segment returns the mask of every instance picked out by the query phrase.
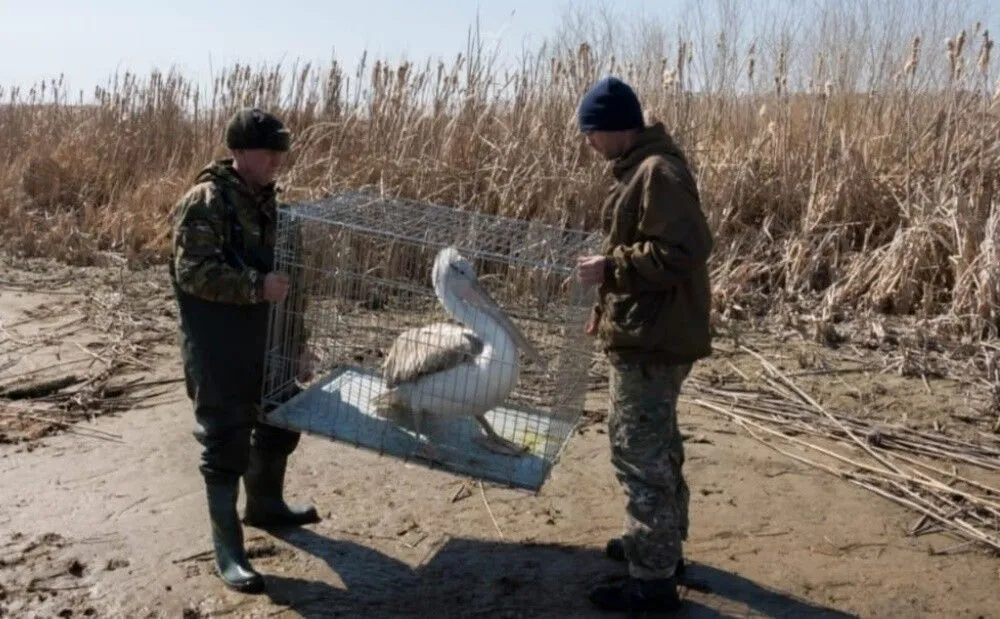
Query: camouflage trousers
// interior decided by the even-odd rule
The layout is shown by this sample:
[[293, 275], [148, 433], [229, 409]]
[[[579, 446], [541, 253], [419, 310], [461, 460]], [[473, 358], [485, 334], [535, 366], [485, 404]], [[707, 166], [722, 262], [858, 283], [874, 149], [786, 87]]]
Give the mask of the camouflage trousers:
[[617, 478], [625, 490], [628, 499], [623, 540], [630, 576], [649, 580], [671, 577], [682, 554], [682, 542], [687, 538], [689, 491], [682, 473], [684, 458], [683, 444], [678, 424], [676, 406], [682, 384], [691, 370], [692, 365], [668, 365], [633, 362], [618, 362], [611, 364], [610, 379], [609, 436], [613, 463]]

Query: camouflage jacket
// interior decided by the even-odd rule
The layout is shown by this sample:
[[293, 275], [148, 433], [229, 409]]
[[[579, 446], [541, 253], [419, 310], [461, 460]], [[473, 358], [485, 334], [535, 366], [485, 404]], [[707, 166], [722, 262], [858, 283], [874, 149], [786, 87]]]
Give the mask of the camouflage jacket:
[[[264, 276], [273, 270], [277, 227], [276, 189], [271, 186], [255, 192], [236, 173], [229, 159], [210, 163], [199, 173], [194, 184], [179, 201], [174, 212], [170, 275], [178, 291], [186, 359], [217, 357], [224, 366], [237, 350], [255, 363], [265, 354], [265, 347], [282, 346], [282, 355], [295, 365], [311, 334], [303, 319], [307, 307], [306, 296], [293, 278], [282, 312], [273, 328], [274, 343], [268, 344], [263, 340], [268, 324], [268, 305], [263, 296]], [[248, 370], [243, 379], [252, 383], [259, 368]], [[193, 359], [192, 363], [216, 363]]]
[[[174, 217], [171, 274], [179, 288], [186, 293], [204, 300], [239, 305], [263, 303], [263, 280], [274, 264], [267, 257], [273, 254], [276, 235], [276, 192], [273, 185], [255, 194], [233, 169], [231, 160], [221, 160], [207, 166], [197, 175], [196, 184], [179, 200]], [[233, 247], [234, 222], [239, 227], [242, 247]]]
[[613, 358], [673, 364], [689, 363], [710, 354], [710, 320], [711, 291], [706, 261], [713, 246], [713, 238], [702, 210], [695, 181], [682, 154], [662, 125], [657, 124], [644, 130], [634, 148], [613, 163], [615, 182], [603, 204], [602, 217], [605, 236], [602, 252], [607, 258], [604, 283], [599, 287], [599, 301], [595, 309], [598, 319], [598, 334], [604, 350]]

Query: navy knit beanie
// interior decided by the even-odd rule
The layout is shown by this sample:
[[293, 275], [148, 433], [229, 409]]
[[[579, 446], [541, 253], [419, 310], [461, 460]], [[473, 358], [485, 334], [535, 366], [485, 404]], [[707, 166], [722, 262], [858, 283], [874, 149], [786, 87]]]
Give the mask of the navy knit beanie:
[[594, 84], [582, 98], [578, 111], [578, 120], [581, 132], [598, 131], [617, 131], [641, 128], [645, 125], [641, 106], [635, 93], [629, 85], [615, 77], [606, 77]]

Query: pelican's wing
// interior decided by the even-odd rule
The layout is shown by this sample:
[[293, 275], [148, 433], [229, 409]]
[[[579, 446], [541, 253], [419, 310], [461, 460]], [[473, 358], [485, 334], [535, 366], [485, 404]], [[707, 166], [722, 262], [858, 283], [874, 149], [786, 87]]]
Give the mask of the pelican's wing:
[[410, 329], [397, 336], [383, 363], [383, 377], [387, 387], [393, 387], [401, 383], [414, 381], [426, 375], [446, 370], [472, 359], [483, 351], [483, 343], [472, 331], [462, 326], [448, 323], [437, 323]]

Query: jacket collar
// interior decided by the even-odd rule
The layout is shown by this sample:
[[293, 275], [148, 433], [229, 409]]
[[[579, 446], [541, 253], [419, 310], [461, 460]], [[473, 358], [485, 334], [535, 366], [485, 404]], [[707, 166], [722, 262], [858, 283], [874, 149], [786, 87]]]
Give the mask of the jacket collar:
[[680, 150], [661, 122], [659, 122], [643, 129], [630, 149], [618, 157], [613, 161], [612, 172], [617, 180], [624, 181], [631, 177], [637, 167], [648, 157], [654, 155], [674, 156], [683, 159]]

